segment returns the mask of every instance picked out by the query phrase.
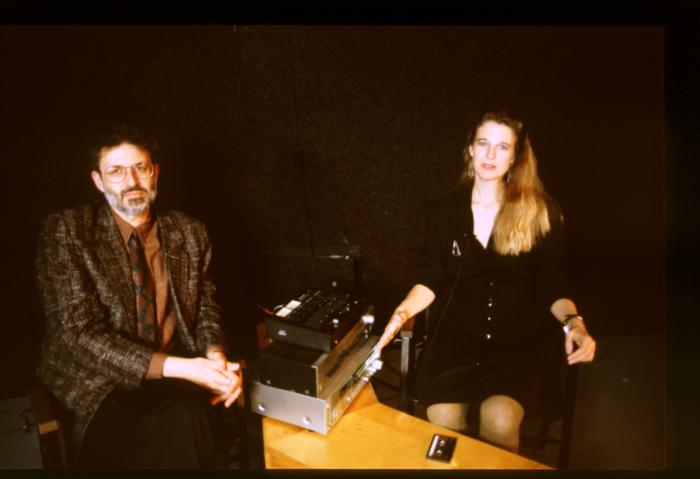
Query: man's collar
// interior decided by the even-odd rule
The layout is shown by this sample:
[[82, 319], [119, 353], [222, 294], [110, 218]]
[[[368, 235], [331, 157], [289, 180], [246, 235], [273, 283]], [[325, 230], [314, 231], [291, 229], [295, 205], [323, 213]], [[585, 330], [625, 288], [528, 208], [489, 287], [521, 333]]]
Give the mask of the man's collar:
[[135, 228], [127, 222], [117, 213], [114, 210], [111, 206], [108, 206], [109, 210], [117, 225], [124, 243], [127, 244], [132, 233], [135, 229], [142, 243], [145, 243], [146, 239], [151, 231], [155, 223], [155, 213], [152, 211], [150, 219], [144, 223]]

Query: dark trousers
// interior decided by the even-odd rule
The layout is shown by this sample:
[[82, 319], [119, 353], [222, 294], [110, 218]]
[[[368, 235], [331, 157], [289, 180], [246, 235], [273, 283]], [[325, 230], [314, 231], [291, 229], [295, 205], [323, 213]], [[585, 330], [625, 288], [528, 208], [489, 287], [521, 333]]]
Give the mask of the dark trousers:
[[167, 378], [159, 380], [146, 381], [139, 389], [132, 391], [112, 391], [101, 404], [87, 429], [78, 466], [94, 468], [100, 467], [115, 468], [129, 467], [142, 468], [187, 468], [226, 467], [227, 446], [220, 409], [211, 406], [209, 402], [210, 394], [205, 390], [187, 381]]

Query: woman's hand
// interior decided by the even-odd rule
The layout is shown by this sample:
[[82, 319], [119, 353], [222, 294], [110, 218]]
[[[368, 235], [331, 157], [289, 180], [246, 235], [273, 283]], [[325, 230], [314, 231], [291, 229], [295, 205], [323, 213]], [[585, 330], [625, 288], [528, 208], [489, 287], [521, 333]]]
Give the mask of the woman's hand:
[[[589, 334], [582, 320], [579, 320], [566, 335], [565, 342], [565, 349], [567, 356], [568, 365], [584, 362], [590, 362], [594, 359], [596, 347], [596, 342]], [[574, 343], [578, 347], [574, 352]]]
[[435, 298], [434, 292], [427, 287], [421, 284], [415, 284], [393, 313], [376, 347], [379, 352], [388, 344], [401, 329], [404, 323], [408, 320], [421, 312], [431, 304]]
[[381, 351], [386, 345], [390, 343], [397, 333], [400, 331], [403, 324], [410, 316], [405, 310], [396, 310], [390, 319], [376, 347], [378, 351]]

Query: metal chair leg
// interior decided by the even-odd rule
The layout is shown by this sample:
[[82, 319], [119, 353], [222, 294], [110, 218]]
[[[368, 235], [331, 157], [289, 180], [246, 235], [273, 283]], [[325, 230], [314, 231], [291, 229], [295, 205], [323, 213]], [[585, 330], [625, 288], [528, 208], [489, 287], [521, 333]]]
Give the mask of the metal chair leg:
[[563, 469], [568, 468], [569, 462], [569, 456], [573, 432], [573, 424], [575, 408], [575, 399], [577, 387], [577, 379], [579, 371], [577, 366], [571, 366], [566, 378], [564, 407], [562, 425], [561, 440], [558, 461], [558, 467]]
[[400, 335], [401, 339], [400, 370], [400, 389], [399, 408], [403, 411], [413, 414], [413, 403], [408, 399], [409, 386], [408, 381], [409, 371], [413, 368], [414, 345], [412, 341], [413, 335], [413, 331], [401, 331]]

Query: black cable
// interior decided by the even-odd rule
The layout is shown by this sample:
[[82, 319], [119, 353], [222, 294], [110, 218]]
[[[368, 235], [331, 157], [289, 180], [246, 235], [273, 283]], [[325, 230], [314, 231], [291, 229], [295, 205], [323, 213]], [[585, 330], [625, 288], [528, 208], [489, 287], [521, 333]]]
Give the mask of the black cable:
[[414, 385], [420, 384], [419, 383], [421, 376], [425, 368], [423, 367], [431, 347], [435, 343], [439, 327], [452, 300], [460, 279], [461, 277], [461, 271], [471, 242], [469, 237], [465, 235], [466, 239], [465, 251], [462, 253], [455, 278], [453, 282], [452, 287], [446, 301], [445, 305], [442, 309], [441, 313], [433, 329], [433, 332], [427, 343], [423, 352], [423, 360], [417, 372]]
[[294, 161], [301, 174], [301, 182], [304, 212], [306, 217], [307, 230], [311, 253], [314, 257], [316, 254], [315, 240], [314, 238], [310, 212], [308, 193], [306, 182], [305, 169], [305, 157], [300, 138], [299, 121], [295, 65], [290, 32], [288, 25], [285, 30], [289, 55], [289, 59], [291, 74], [292, 95], [294, 119], [295, 143], [295, 148], [293, 154]]
[[290, 62], [292, 94], [294, 118], [295, 137], [297, 149], [301, 150], [300, 141], [300, 136], [298, 120], [298, 105], [297, 98], [296, 77], [296, 73], [294, 61], [294, 58], [289, 28], [288, 25], [285, 29], [288, 50]]

